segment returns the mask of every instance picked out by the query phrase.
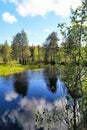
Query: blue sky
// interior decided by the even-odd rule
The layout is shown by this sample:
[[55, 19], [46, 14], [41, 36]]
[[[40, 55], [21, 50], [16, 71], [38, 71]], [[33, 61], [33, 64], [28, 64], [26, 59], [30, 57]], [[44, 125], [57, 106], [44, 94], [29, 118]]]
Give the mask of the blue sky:
[[56, 31], [58, 34], [59, 39], [61, 39], [61, 37], [57, 27], [58, 23], [65, 22], [66, 22], [68, 25], [70, 21], [69, 17], [70, 13], [70, 8], [71, 6], [74, 10], [77, 6], [81, 5], [81, 0], [0, 0], [0, 43], [4, 43], [6, 39], [10, 45], [13, 38], [13, 36], [14, 36], [23, 29], [24, 29], [27, 34], [30, 46], [31, 45], [43, 44], [43, 43], [47, 37], [51, 32]]

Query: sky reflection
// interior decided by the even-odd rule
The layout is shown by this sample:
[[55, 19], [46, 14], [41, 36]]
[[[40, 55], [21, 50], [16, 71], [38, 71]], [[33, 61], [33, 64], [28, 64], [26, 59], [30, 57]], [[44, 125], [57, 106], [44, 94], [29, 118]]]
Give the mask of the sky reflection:
[[[64, 83], [59, 80], [55, 69], [54, 71], [54, 68], [51, 68], [51, 70], [47, 68], [48, 69], [42, 70], [33, 71], [28, 71], [21, 73], [9, 76], [10, 77], [4, 77], [0, 78], [0, 120], [0, 130], [39, 130], [38, 127], [37, 123], [36, 125], [35, 114], [38, 109], [42, 114], [44, 109], [45, 108], [46, 108], [50, 111], [53, 111], [55, 106], [57, 106], [59, 110], [60, 109], [64, 109], [65, 101], [64, 99], [66, 95], [66, 89]], [[52, 130], [67, 130], [63, 123], [61, 123], [60, 121], [56, 123], [52, 123]], [[44, 125], [44, 130], [47, 130], [46, 123]], [[64, 117], [61, 114], [62, 118]]]
[[[56, 100], [56, 101], [52, 103], [48, 102], [45, 99], [41, 98], [43, 99], [38, 99], [34, 98], [31, 100], [30, 100], [25, 97], [26, 98], [21, 99], [19, 103], [18, 104], [19, 107], [18, 108], [11, 111], [9, 110], [5, 111], [1, 118], [2, 120], [2, 124], [3, 122], [4, 126], [8, 126], [9, 125], [8, 121], [9, 119], [9, 122], [13, 124], [18, 123], [23, 130], [36, 130], [37, 128], [36, 122], [35, 119], [35, 114], [36, 110], [38, 110], [42, 113], [44, 109], [45, 108], [46, 108], [51, 111], [55, 108], [53, 107], [56, 106], [60, 109], [63, 109], [65, 102], [65, 101], [62, 97], [60, 100]], [[66, 127], [62, 124], [62, 123], [58, 122], [56, 123], [51, 127], [56, 128], [58, 129], [56, 130], [60, 129], [58, 130], [65, 130]], [[46, 127], [45, 128], [46, 130]]]

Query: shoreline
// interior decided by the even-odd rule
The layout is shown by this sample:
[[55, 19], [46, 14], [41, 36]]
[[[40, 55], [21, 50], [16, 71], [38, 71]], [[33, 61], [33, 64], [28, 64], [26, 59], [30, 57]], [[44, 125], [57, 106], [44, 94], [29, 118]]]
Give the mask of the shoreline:
[[0, 77], [8, 76], [12, 74], [20, 73], [28, 70], [36, 70], [43, 69], [43, 67], [42, 66], [34, 65], [23, 65], [17, 64], [15, 65], [0, 65]]

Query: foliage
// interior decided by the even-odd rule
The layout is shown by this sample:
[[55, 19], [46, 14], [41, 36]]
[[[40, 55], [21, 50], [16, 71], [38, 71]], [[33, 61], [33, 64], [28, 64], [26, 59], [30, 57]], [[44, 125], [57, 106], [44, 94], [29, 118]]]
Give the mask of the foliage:
[[14, 36], [12, 44], [12, 48], [13, 52], [12, 50], [12, 55], [15, 60], [17, 60], [22, 64], [26, 64], [27, 61], [28, 63], [29, 54], [30, 56], [28, 43], [27, 36], [24, 30], [22, 30], [21, 33], [18, 33]]
[[[68, 128], [69, 129], [71, 130], [86, 129], [87, 125], [87, 93], [86, 89], [87, 83], [86, 84], [87, 78], [87, 70], [84, 57], [85, 57], [86, 53], [86, 50], [84, 50], [84, 47], [82, 47], [83, 42], [87, 42], [87, 28], [85, 24], [85, 23], [87, 20], [87, 8], [84, 2], [82, 5], [75, 10], [70, 10], [72, 11], [71, 20], [71, 24], [68, 28], [66, 25], [67, 24], [58, 24], [58, 28], [59, 27], [64, 40], [61, 46], [62, 52], [63, 50], [62, 55], [64, 58], [65, 59], [64, 62], [62, 69], [60, 77], [63, 81], [65, 84], [67, 88], [67, 94], [66, 98], [67, 102], [65, 106], [65, 108], [63, 112], [63, 116]], [[48, 52], [49, 52], [50, 39], [50, 35], [49, 35], [46, 42], [47, 43], [45, 46], [48, 50]], [[46, 117], [51, 119], [49, 110], [46, 111], [48, 111], [48, 115]], [[46, 56], [49, 56], [50, 53], [47, 53], [46, 52]], [[49, 122], [46, 123], [50, 124]], [[53, 52], [54, 54], [56, 53], [54, 52]], [[60, 52], [60, 47], [59, 50]], [[51, 47], [50, 49], [52, 49]], [[52, 118], [53, 120], [53, 117]]]
[[45, 46], [44, 44], [45, 50], [45, 62], [48, 62], [53, 63], [54, 62], [55, 64], [55, 60], [58, 49], [58, 47], [57, 40], [58, 42], [57, 33], [56, 32], [52, 32], [47, 38], [45, 42]]
[[29, 66], [26, 65], [26, 66], [21, 65], [14, 62], [12, 63], [11, 61], [11, 63], [0, 65], [0, 76], [6, 76], [10, 74], [17, 73], [18, 73], [22, 71], [26, 71], [24, 70], [29, 69]]
[[2, 54], [3, 60], [6, 64], [10, 59], [10, 55], [11, 51], [10, 47], [7, 42], [6, 40], [4, 44], [2, 47]]

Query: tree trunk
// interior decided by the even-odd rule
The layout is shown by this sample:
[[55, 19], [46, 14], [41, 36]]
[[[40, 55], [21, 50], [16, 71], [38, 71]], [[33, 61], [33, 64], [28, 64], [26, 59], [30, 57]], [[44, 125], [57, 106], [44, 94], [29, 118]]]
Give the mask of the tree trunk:
[[73, 130], [77, 130], [76, 125], [76, 99], [74, 99], [73, 112], [73, 124], [74, 122], [73, 126]]

